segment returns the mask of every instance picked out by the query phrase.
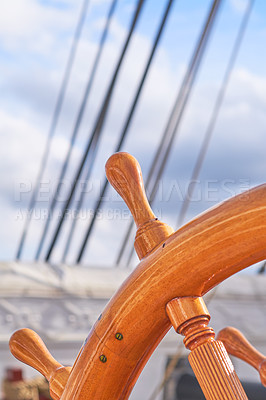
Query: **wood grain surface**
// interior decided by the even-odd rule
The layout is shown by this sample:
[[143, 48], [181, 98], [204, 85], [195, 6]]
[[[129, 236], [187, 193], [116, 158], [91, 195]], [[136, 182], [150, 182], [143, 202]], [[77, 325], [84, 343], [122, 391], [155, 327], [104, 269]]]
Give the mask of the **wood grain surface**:
[[232, 355], [241, 359], [252, 366], [258, 371], [260, 375], [261, 382], [266, 388], [266, 357], [252, 346], [240, 331], [235, 328], [231, 327], [226, 327], [217, 334], [217, 339], [223, 342], [228, 353]]
[[[192, 296], [201, 296], [218, 284], [238, 271], [266, 258], [266, 186], [262, 185], [235, 197], [202, 214], [168, 237], [144, 258], [110, 301], [94, 326], [80, 352], [62, 396], [62, 400], [84, 399], [112, 400], [127, 399], [141, 371], [154, 350], [171, 326], [165, 310], [166, 304], [175, 297]], [[152, 216], [145, 212], [145, 218], [140, 220], [139, 226]], [[116, 340], [116, 333], [122, 334], [123, 340]], [[128, 203], [131, 208], [135, 207], [132, 199]], [[135, 170], [132, 178], [137, 180]], [[104, 354], [106, 362], [100, 360]]]
[[24, 328], [26, 329], [21, 329], [15, 332], [10, 339], [9, 346], [12, 353], [17, 359], [29, 365], [38, 371], [49, 381], [50, 393], [54, 400], [58, 400], [60, 399], [71, 371], [71, 367], [64, 367], [54, 359], [37, 333], [30, 329]]
[[[126, 153], [120, 153], [111, 157], [107, 165], [107, 175], [113, 185], [124, 198], [132, 212], [138, 229], [136, 240], [139, 257], [143, 259], [112, 298], [98, 319], [81, 349], [62, 393], [61, 400], [123, 400], [127, 399], [140, 373], [151, 355], [171, 326], [165, 307], [173, 298], [192, 297], [201, 297], [219, 283], [239, 271], [266, 258], [266, 185], [262, 185], [239, 195], [207, 211], [190, 222], [173, 234], [171, 228], [158, 221], [148, 205], [144, 191], [140, 169], [134, 158]], [[212, 340], [205, 345], [216, 346], [214, 350], [223, 358], [223, 347]], [[199, 362], [203, 354], [194, 356], [195, 362]], [[232, 375], [232, 386], [237, 385], [237, 379]], [[206, 348], [211, 358], [214, 353]], [[194, 350], [201, 351], [201, 345]]]

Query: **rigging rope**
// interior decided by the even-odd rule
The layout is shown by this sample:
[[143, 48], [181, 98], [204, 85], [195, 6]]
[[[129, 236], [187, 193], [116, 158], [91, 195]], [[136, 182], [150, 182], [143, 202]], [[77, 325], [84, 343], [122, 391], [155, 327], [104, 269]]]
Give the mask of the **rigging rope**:
[[55, 232], [53, 236], [46, 255], [45, 261], [49, 261], [53, 251], [55, 245], [68, 208], [71, 203], [73, 196], [75, 192], [78, 181], [82, 173], [86, 160], [89, 166], [91, 161], [87, 160], [90, 151], [94, 153], [99, 143], [101, 133], [105, 120], [114, 89], [120, 69], [131, 38], [140, 14], [143, 5], [145, 0], [139, 0], [136, 7], [129, 31], [112, 78], [106, 95], [91, 135], [86, 147], [84, 154], [77, 170], [73, 184], [67, 200], [62, 212], [59, 218], [59, 221]]
[[[130, 109], [123, 128], [118, 142], [114, 152], [120, 151], [125, 139], [136, 108], [139, 99], [147, 76], [155, 53], [163, 31], [172, 5], [174, 0], [168, 0], [166, 7], [153, 43], [151, 51], [149, 56], [142, 76], [137, 90]], [[78, 264], [81, 260], [86, 247], [96, 221], [96, 217], [100, 207], [108, 186], [108, 182], [105, 177], [105, 182], [97, 201], [94, 209], [94, 213], [87, 230], [77, 258]]]
[[31, 220], [32, 212], [36, 202], [36, 197], [38, 192], [39, 184], [42, 180], [45, 168], [47, 163], [52, 141], [57, 125], [63, 102], [65, 97], [66, 89], [68, 84], [74, 61], [79, 41], [82, 31], [84, 24], [89, 2], [89, 0], [84, 0], [74, 35], [69, 55], [61, 85], [56, 103], [54, 110], [50, 127], [43, 155], [41, 162], [40, 167], [30, 201], [29, 206], [30, 212], [26, 219], [25, 223], [18, 247], [16, 255], [16, 259], [19, 260], [21, 256], [25, 243], [26, 238], [28, 233]]
[[201, 147], [194, 167], [190, 181], [189, 189], [187, 189], [184, 201], [181, 208], [178, 218], [177, 225], [179, 226], [183, 224], [190, 202], [195, 186], [195, 182], [199, 175], [210, 143], [219, 114], [224, 98], [232, 73], [239, 50], [245, 33], [254, 2], [254, 0], [250, 0], [245, 11], [244, 17], [240, 26], [225, 73], [215, 104]]
[[110, 24], [117, 2], [117, 0], [113, 0], [110, 7], [103, 32], [100, 41], [98, 49], [91, 72], [88, 80], [82, 101], [80, 106], [71, 137], [69, 144], [68, 151], [65, 158], [64, 163], [62, 167], [54, 195], [52, 199], [48, 214], [49, 216], [46, 221], [35, 257], [35, 261], [39, 259], [45, 241], [51, 221], [52, 216], [57, 202], [57, 197], [60, 192], [61, 183], [64, 179], [70, 160], [74, 147], [74, 146], [80, 126], [85, 110], [90, 92], [97, 70], [98, 66], [107, 36]]
[[[161, 177], [171, 150], [175, 138], [178, 133], [178, 129], [188, 100], [191, 93], [204, 52], [207, 44], [222, 0], [214, 0], [211, 7], [194, 51], [178, 94], [167, 124], [162, 136], [161, 141], [154, 156], [145, 185], [150, 203], [152, 204], [156, 195], [157, 183]], [[130, 237], [134, 224], [133, 219], [131, 221], [119, 251], [116, 262], [117, 266], [120, 263], [125, 250], [128, 239]], [[133, 246], [129, 254], [127, 265], [129, 265], [134, 249]]]

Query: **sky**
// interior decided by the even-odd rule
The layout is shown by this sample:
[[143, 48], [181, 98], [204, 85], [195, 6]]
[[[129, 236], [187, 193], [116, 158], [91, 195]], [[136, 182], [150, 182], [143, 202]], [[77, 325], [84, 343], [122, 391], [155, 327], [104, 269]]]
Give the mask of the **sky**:
[[[0, 18], [0, 132], [1, 136], [0, 159], [1, 190], [0, 259], [10, 261], [14, 259], [25, 221], [30, 197], [36, 178], [75, 28], [82, 4], [82, 0], [13, 0], [3, 3]], [[185, 221], [189, 220], [210, 207], [236, 194], [265, 182], [266, 161], [265, 157], [266, 97], [266, 1], [255, 0], [245, 36], [230, 80], [209, 148], [192, 197]], [[177, 218], [188, 186], [195, 161], [205, 133], [248, 0], [224, 0], [181, 123], [159, 186], [154, 205], [155, 215], [177, 229]], [[144, 86], [123, 150], [133, 154], [141, 163], [144, 179], [147, 174], [172, 108], [198, 37], [212, 1], [202, 0], [176, 0]], [[78, 222], [67, 262], [73, 263], [88, 224], [95, 201], [104, 180], [104, 165], [109, 156], [113, 153], [147, 59], [166, 1], [146, 0], [115, 89], [90, 181], [86, 185], [86, 201]], [[110, 5], [110, 0], [91, 0], [55, 135], [39, 193], [35, 211], [21, 260], [33, 261], [47, 214], [47, 207], [55, 189], [86, 83], [89, 77], [106, 16]], [[135, 5], [133, 0], [118, 0], [110, 30], [86, 109], [57, 208], [58, 213], [65, 199], [83, 149], [94, 122], [120, 52]], [[114, 190], [109, 188], [94, 230], [83, 259], [85, 265], [113, 266], [129, 221], [129, 212]], [[59, 263], [71, 222], [68, 217], [51, 261]], [[55, 218], [47, 235], [43, 256], [55, 227]], [[138, 262], [136, 256], [132, 261], [132, 267]]]

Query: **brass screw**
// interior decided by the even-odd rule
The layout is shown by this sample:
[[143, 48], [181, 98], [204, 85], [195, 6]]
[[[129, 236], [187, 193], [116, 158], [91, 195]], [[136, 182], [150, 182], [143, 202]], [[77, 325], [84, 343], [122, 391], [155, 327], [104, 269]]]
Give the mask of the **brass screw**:
[[117, 334], [116, 332], [115, 338], [120, 341], [123, 339], [123, 335], [122, 334], [118, 332]]
[[103, 353], [99, 358], [102, 363], [106, 363], [107, 362], [107, 358]]

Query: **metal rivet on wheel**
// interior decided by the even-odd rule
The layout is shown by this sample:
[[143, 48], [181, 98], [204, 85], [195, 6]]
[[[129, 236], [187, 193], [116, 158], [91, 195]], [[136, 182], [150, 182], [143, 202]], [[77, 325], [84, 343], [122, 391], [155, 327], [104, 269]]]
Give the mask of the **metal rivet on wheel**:
[[107, 358], [103, 353], [99, 358], [102, 363], [106, 363], [107, 359]]
[[124, 338], [123, 337], [122, 333], [119, 333], [119, 332], [115, 334], [115, 338], [120, 341]]

